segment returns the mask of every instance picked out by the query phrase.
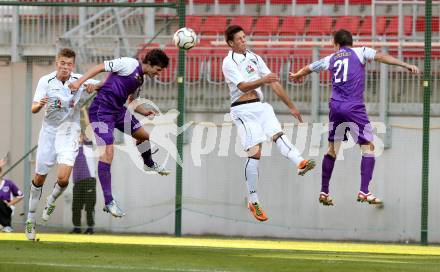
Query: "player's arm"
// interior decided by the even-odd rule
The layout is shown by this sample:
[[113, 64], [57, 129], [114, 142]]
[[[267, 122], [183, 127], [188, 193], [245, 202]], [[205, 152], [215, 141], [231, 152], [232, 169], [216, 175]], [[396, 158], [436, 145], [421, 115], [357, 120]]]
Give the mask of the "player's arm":
[[237, 85], [237, 87], [241, 90], [239, 91], [245, 92], [252, 91], [266, 84], [274, 83], [279, 81], [279, 77], [275, 74], [274, 73], [270, 73], [261, 78], [257, 80], [246, 82], [242, 82]]
[[16, 197], [14, 198], [6, 204], [9, 206], [12, 206], [16, 204], [22, 200], [24, 198], [22, 197]]
[[289, 79], [294, 81], [295, 82], [302, 82], [305, 76], [309, 75], [313, 72], [319, 72], [324, 70], [328, 70], [329, 66], [330, 59], [332, 55], [328, 55], [330, 56], [325, 57], [306, 66], [302, 68], [297, 72], [295, 73], [289, 73]]
[[419, 72], [419, 70], [417, 66], [409, 64], [399, 60], [400, 59], [395, 58], [392, 56], [385, 54], [377, 52], [375, 55], [374, 60], [379, 62], [391, 65], [394, 65], [402, 67], [406, 69], [412, 74], [418, 74]]
[[86, 73], [77, 80], [71, 83], [70, 83], [68, 87], [73, 91], [74, 91], [78, 90], [81, 86], [83, 84], [88, 80], [94, 77], [100, 73], [105, 71], [105, 64], [103, 63], [98, 65], [97, 65], [88, 70]]
[[47, 103], [48, 102], [48, 98], [47, 93], [48, 85], [46, 77], [41, 77], [37, 85], [36, 91], [34, 97], [31, 108], [31, 112], [35, 114], [39, 112]]
[[132, 104], [133, 102], [134, 110], [134, 111], [144, 116], [149, 116], [153, 117], [155, 115], [155, 111], [147, 109], [142, 105], [144, 104], [140, 104], [137, 99], [135, 99], [133, 95], [130, 95], [127, 100], [128, 104]]
[[37, 102], [33, 102], [32, 105], [31, 112], [35, 114], [36, 113], [37, 113], [46, 105], [48, 101], [48, 97], [46, 96], [41, 99], [41, 100]]
[[276, 94], [283, 102], [289, 109], [290, 113], [302, 123], [303, 122], [302, 117], [300, 113], [296, 107], [293, 103], [289, 98], [281, 84], [278, 82], [274, 82], [270, 84], [272, 89]]
[[312, 71], [309, 67], [309, 65], [308, 65], [306, 66], [305, 66], [295, 73], [289, 72], [289, 80], [291, 80], [295, 82], [301, 82], [304, 77], [312, 73]]
[[11, 201], [7, 202], [8, 207], [9, 206], [13, 206], [19, 202], [23, 199], [23, 193], [16, 185], [12, 183], [11, 186], [10, 184], [12, 194], [14, 197]]

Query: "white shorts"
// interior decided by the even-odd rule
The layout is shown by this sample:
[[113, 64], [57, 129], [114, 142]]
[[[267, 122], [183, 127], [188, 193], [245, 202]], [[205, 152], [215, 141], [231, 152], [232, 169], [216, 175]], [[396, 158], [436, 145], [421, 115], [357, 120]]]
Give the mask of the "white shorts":
[[35, 172], [40, 175], [46, 175], [54, 164], [64, 164], [69, 166], [73, 166], [77, 155], [79, 147], [78, 144], [80, 132], [80, 128], [73, 125], [70, 129], [54, 132], [53, 129], [48, 129], [44, 127], [40, 130], [36, 159], [36, 167]]
[[246, 151], [255, 146], [267, 140], [268, 137], [272, 137], [276, 134], [283, 131], [282, 130], [281, 126], [275, 114], [272, 106], [267, 103], [255, 102], [231, 107], [231, 116], [233, 121], [237, 127], [239, 136], [240, 136], [242, 144]]

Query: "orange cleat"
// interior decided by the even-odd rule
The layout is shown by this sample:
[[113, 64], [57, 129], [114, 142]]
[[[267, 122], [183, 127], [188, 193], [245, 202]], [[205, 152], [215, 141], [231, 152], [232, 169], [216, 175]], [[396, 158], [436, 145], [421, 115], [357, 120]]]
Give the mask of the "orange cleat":
[[298, 166], [298, 175], [302, 176], [306, 173], [311, 170], [316, 166], [316, 162], [313, 160], [302, 160]]
[[268, 219], [265, 213], [261, 207], [260, 207], [258, 203], [253, 203], [249, 202], [248, 205], [248, 207], [251, 212], [256, 219], [260, 221], [264, 221], [268, 220]]

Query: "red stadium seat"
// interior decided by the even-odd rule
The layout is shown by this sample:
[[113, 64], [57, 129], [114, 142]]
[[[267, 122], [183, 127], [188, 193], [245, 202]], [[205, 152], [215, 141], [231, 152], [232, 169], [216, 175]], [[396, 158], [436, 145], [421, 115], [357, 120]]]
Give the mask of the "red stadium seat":
[[226, 16], [207, 16], [205, 20], [205, 21], [201, 27], [201, 31], [202, 35], [216, 35], [224, 32], [226, 28], [227, 23], [227, 19]]
[[270, 3], [270, 4], [277, 5], [281, 4], [282, 5], [290, 5], [292, 4], [292, 0], [271, 0]]
[[232, 17], [230, 22], [229, 25], [237, 25], [241, 26], [244, 30], [246, 34], [250, 34], [252, 28], [253, 18], [252, 16], [236, 16]]
[[330, 35], [332, 32], [332, 21], [333, 21], [332, 17], [328, 16], [312, 16], [310, 19], [309, 29], [308, 29], [307, 33], [311, 35]]
[[[367, 15], [364, 19], [364, 21], [359, 30], [359, 34], [362, 35], [372, 35], [372, 17]], [[384, 35], [385, 31], [386, 23], [386, 17], [384, 16], [377, 16], [376, 19], [376, 35]]]
[[265, 4], [266, 1], [264, 0], [244, 0], [244, 3], [247, 4]]
[[199, 48], [194, 48], [188, 51], [187, 50], [186, 59], [185, 69], [186, 71], [186, 76], [185, 80], [188, 82], [196, 82], [200, 80], [201, 78], [201, 69], [205, 64], [208, 58], [212, 51], [210, 48], [205, 48], [201, 47]]
[[208, 67], [209, 71], [208, 76], [208, 81], [213, 82], [223, 82], [224, 80], [224, 76], [222, 70], [222, 65], [224, 57], [226, 56], [228, 51], [225, 49], [214, 49], [211, 54], [208, 61], [209, 65]]
[[323, 0], [323, 4], [328, 4], [339, 5], [343, 5], [345, 4], [345, 0]]
[[164, 49], [164, 51], [168, 56], [170, 60], [169, 62], [169, 66], [165, 69], [157, 79], [160, 82], [168, 83], [173, 82], [176, 80], [177, 73], [178, 53], [178, 48], [173, 45], [175, 44], [168, 44]]
[[[399, 17], [395, 16], [394, 16], [390, 18], [390, 21], [387, 29], [386, 30], [386, 34], [389, 35], [395, 36], [398, 35], [398, 27]], [[403, 34], [408, 36], [412, 34], [412, 16], [404, 16], [403, 26], [404, 30], [404, 32]]]
[[318, 4], [319, 1], [317, 0], [297, 0], [296, 3], [299, 4]]
[[200, 33], [202, 24], [203, 17], [201, 16], [187, 16], [186, 19], [186, 27], [188, 27], [192, 29], [197, 33]]
[[283, 47], [279, 48], [271, 48], [267, 50], [266, 55], [266, 63], [268, 67], [272, 72], [280, 75], [280, 77], [283, 73], [283, 65], [287, 63], [292, 53], [292, 49], [291, 49], [287, 47]]
[[278, 33], [279, 20], [278, 16], [261, 16], [256, 18], [256, 24], [252, 30], [252, 34], [255, 36], [263, 36], [274, 35]]
[[349, 0], [349, 4], [352, 5], [371, 5], [372, 1], [373, 0]]
[[193, 3], [196, 4], [214, 4], [215, 1], [213, 0], [193, 0]]
[[[419, 16], [416, 20], [416, 31], [419, 32], [425, 32], [425, 17], [423, 16]], [[439, 17], [432, 17], [431, 29], [432, 27], [432, 32], [439, 32]]]
[[237, 4], [240, 3], [236, 0], [219, 0], [219, 4]]
[[279, 33], [280, 36], [295, 35], [301, 35], [305, 34], [306, 21], [306, 17], [304, 16], [288, 16], [290, 17], [285, 17], [280, 28]]
[[340, 29], [345, 29], [349, 31], [353, 34], [355, 35], [358, 33], [360, 22], [360, 17], [356, 16], [342, 16], [340, 17], [336, 17], [335, 31], [337, 31]]

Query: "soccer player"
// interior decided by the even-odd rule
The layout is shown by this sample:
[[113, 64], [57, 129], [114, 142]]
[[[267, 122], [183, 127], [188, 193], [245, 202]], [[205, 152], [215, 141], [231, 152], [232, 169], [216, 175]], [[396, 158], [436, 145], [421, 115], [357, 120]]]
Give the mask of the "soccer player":
[[[75, 66], [75, 52], [70, 49], [66, 48], [60, 50], [56, 58], [56, 71], [41, 77], [37, 86], [32, 105], [32, 113], [36, 114], [46, 105], [45, 114], [39, 136], [36, 163], [35, 175], [31, 184], [29, 200], [29, 209], [25, 229], [26, 237], [30, 240], [34, 240], [36, 233], [35, 227], [36, 223], [35, 214], [42, 191], [42, 187], [45, 182], [47, 174], [54, 164], [58, 164], [58, 170], [57, 181], [52, 192], [47, 198], [45, 207], [42, 214], [42, 220], [47, 221], [55, 208], [55, 201], [64, 191], [67, 187], [69, 179], [78, 150], [78, 141], [80, 130], [80, 109], [79, 100], [82, 92], [85, 86], [81, 85], [78, 92], [72, 93], [68, 86], [72, 82], [78, 79], [81, 75], [72, 72]], [[98, 81], [92, 79], [86, 82], [88, 92], [93, 92]]]
[[[114, 140], [113, 134], [114, 128], [129, 134], [136, 139], [138, 149], [141, 154], [144, 164], [145, 171], [154, 171], [161, 175], [167, 175], [171, 172], [153, 161], [149, 141], [149, 135], [136, 118], [132, 116], [124, 105], [126, 102], [131, 103], [139, 94], [139, 90], [144, 81], [144, 75], [148, 75], [151, 79], [159, 75], [163, 69], [168, 68], [169, 58], [161, 49], [153, 49], [147, 53], [142, 62], [132, 58], [125, 57], [107, 61], [92, 68], [75, 82], [71, 83], [70, 88], [74, 90], [78, 89], [85, 81], [104, 71], [111, 72], [101, 86], [96, 97], [89, 108], [89, 117], [92, 124], [97, 141], [98, 146], [104, 147], [104, 151], [98, 163], [98, 175], [104, 195], [105, 204], [104, 211], [111, 213], [115, 217], [123, 217], [125, 214], [113, 198], [111, 187], [111, 173], [110, 169], [114, 150], [113, 144]], [[154, 115], [154, 111], [148, 110], [142, 105], [138, 105], [135, 109], [135, 111], [145, 116], [149, 116]], [[127, 127], [129, 131], [123, 128]]]
[[330, 109], [329, 116], [330, 123], [328, 140], [329, 144], [328, 153], [323, 157], [322, 170], [322, 185], [319, 197], [319, 202], [327, 206], [333, 205], [333, 201], [329, 194], [329, 184], [337, 155], [342, 141], [347, 139], [346, 131], [349, 131], [353, 138], [360, 146], [362, 152], [361, 167], [361, 183], [360, 190], [357, 195], [357, 201], [372, 204], [379, 204], [383, 202], [369, 191], [369, 184], [372, 178], [375, 162], [372, 128], [367, 114], [363, 96], [365, 88], [365, 67], [366, 63], [373, 60], [387, 64], [400, 66], [406, 69], [412, 74], [418, 74], [420, 70], [415, 66], [401, 61], [391, 56], [383, 54], [371, 48], [365, 47], [353, 47], [352, 35], [349, 31], [342, 29], [334, 33], [333, 41], [336, 52], [304, 67], [297, 72], [288, 74], [290, 79], [300, 83], [307, 74], [328, 70], [332, 73], [332, 95], [329, 104]]
[[274, 141], [280, 152], [292, 162], [299, 175], [303, 175], [315, 167], [315, 162], [311, 160], [306, 160], [302, 158], [297, 148], [293, 146], [287, 136], [283, 134], [280, 124], [271, 105], [263, 102], [263, 94], [260, 87], [268, 84], [287, 106], [291, 114], [302, 123], [302, 118], [297, 109], [287, 96], [279, 81], [278, 76], [270, 71], [261, 57], [247, 49], [245, 32], [241, 26], [233, 25], [227, 28], [225, 32], [225, 38], [228, 45], [231, 49], [223, 61], [222, 70], [230, 90], [231, 100], [231, 116], [237, 128], [244, 148], [249, 155], [245, 167], [245, 177], [249, 195], [248, 207], [255, 218], [260, 221], [266, 221], [268, 218], [262, 208], [257, 194], [258, 166], [261, 155], [262, 144], [268, 136]]
[[15, 205], [22, 200], [23, 194], [21, 190], [17, 187], [13, 181], [7, 179], [3, 179], [2, 172], [2, 167], [6, 164], [6, 160], [2, 159], [0, 162], [0, 231], [9, 233], [13, 231], [13, 229], [11, 226], [11, 219], [14, 213], [15, 209]]

